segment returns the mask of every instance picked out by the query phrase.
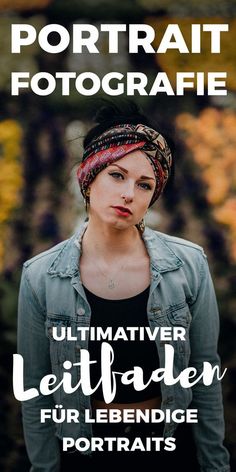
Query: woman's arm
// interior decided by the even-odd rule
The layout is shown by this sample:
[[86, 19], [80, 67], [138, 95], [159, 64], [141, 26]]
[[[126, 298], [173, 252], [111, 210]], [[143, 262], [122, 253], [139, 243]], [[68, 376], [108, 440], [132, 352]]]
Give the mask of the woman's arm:
[[[51, 373], [51, 367], [49, 351], [49, 344], [45, 332], [45, 313], [36, 294], [33, 290], [29, 280], [27, 268], [24, 268], [22, 274], [19, 297], [18, 310], [18, 353], [22, 355], [24, 360], [24, 383], [25, 389], [33, 387], [38, 388], [41, 380], [44, 375]], [[23, 424], [27, 452], [32, 465], [30, 472], [58, 472], [60, 467], [60, 458], [58, 441], [55, 435], [55, 424], [48, 420], [44, 423], [40, 423], [40, 412], [42, 408], [53, 408], [53, 399], [51, 395], [45, 397], [40, 394], [37, 398], [22, 402]]]
[[[193, 428], [198, 454], [198, 458], [201, 468], [201, 472], [227, 472], [230, 470], [229, 465], [229, 453], [223, 445], [224, 435], [224, 423], [223, 406], [221, 384], [214, 375], [213, 383], [209, 386], [205, 386], [202, 382], [198, 382], [193, 388], [193, 399], [191, 407], [198, 409], [198, 423], [194, 424]], [[190, 307], [192, 318], [190, 333], [190, 343], [191, 351], [190, 366], [197, 368], [199, 374], [201, 374], [203, 362], [208, 361], [213, 366], [220, 365], [220, 360], [217, 352], [217, 348], [219, 331], [219, 316], [215, 292], [207, 261], [205, 254], [202, 254], [202, 258], [200, 274], [200, 282], [197, 296], [195, 301]]]

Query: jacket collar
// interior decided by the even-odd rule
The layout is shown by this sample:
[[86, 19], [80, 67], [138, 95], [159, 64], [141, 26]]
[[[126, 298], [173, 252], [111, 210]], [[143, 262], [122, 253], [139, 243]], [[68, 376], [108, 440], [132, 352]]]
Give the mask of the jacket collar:
[[151, 268], [157, 273], [162, 273], [178, 269], [180, 267], [185, 263], [179, 258], [168, 244], [164, 237], [164, 234], [155, 231], [149, 228], [146, 228], [143, 234], [143, 239], [148, 252], [150, 258]]
[[52, 263], [47, 272], [52, 276], [69, 277], [79, 274], [79, 260], [82, 252], [82, 248], [81, 243], [83, 235], [87, 227], [88, 222], [84, 222], [80, 227], [77, 233], [70, 238], [65, 244]]
[[[150, 258], [151, 270], [154, 277], [161, 273], [178, 269], [179, 267], [183, 265], [183, 261], [178, 257], [165, 240], [163, 235], [149, 228], [146, 228], [142, 236]], [[48, 273], [53, 276], [67, 277], [71, 277], [79, 274], [79, 261], [81, 254], [81, 242], [88, 223], [86, 222], [81, 225], [78, 232], [67, 241], [54, 260], [48, 270]]]

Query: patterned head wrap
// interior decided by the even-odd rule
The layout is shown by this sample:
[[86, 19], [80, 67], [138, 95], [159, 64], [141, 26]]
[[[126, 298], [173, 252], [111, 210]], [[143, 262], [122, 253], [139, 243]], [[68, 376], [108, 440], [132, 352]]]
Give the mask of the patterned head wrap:
[[135, 125], [129, 124], [120, 124], [108, 129], [91, 142], [84, 150], [83, 160], [78, 169], [77, 176], [82, 195], [86, 198], [86, 192], [89, 186], [99, 172], [109, 165], [135, 150], [140, 150], [144, 152], [146, 157], [152, 166], [156, 180], [156, 187], [151, 201], [149, 207], [155, 202], [162, 192], [165, 186], [170, 173], [172, 158], [170, 149], [162, 135], [156, 131], [142, 124]]

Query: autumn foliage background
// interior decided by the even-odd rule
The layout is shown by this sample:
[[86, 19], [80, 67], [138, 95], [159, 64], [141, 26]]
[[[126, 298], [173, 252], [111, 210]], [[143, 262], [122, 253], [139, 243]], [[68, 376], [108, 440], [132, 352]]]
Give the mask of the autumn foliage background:
[[[221, 332], [219, 347], [223, 366], [228, 368], [223, 384], [226, 424], [226, 443], [232, 455], [232, 468], [236, 463], [236, 320], [235, 316], [236, 304], [235, 292], [236, 282], [236, 61], [235, 53], [236, 27], [236, 1], [184, 0], [131, 0], [116, 2], [105, 0], [40, 1], [12, 0], [0, 0], [0, 226], [0, 357], [1, 403], [0, 466], [4, 472], [27, 471], [29, 467], [22, 432], [20, 408], [12, 393], [12, 355], [16, 350], [16, 315], [17, 299], [22, 262], [33, 255], [70, 236], [84, 217], [84, 205], [77, 186], [75, 175], [76, 166], [81, 157], [83, 136], [92, 125], [91, 120], [97, 104], [73, 91], [69, 97], [62, 97], [59, 91], [47, 97], [39, 97], [25, 90], [18, 97], [10, 97], [10, 75], [12, 71], [49, 72], [72, 70], [78, 72], [90, 71], [101, 75], [114, 70], [124, 73], [137, 70], [145, 73], [152, 79], [159, 70], [167, 72], [174, 86], [174, 71], [228, 71], [228, 94], [224, 97], [197, 97], [195, 91], [187, 91], [184, 97], [160, 95], [153, 97], [134, 97], [146, 114], [151, 116], [174, 142], [175, 171], [163, 197], [150, 211], [147, 218], [147, 224], [162, 231], [189, 239], [203, 246], [207, 254], [218, 298], [221, 320]], [[228, 23], [230, 28], [222, 43], [221, 55], [209, 55], [209, 45], [203, 44], [202, 55], [180, 55], [175, 50], [162, 55], [141, 53], [133, 56], [128, 54], [126, 41], [122, 39], [120, 55], [108, 55], [106, 39], [100, 38], [100, 57], [87, 54], [76, 57], [68, 50], [54, 56], [43, 52], [36, 43], [24, 49], [20, 55], [10, 54], [11, 23], [30, 23], [39, 29], [48, 23], [60, 23], [70, 30], [73, 22], [84, 23], [148, 23], [161, 35], [169, 22], [178, 23], [188, 40], [190, 23]]]

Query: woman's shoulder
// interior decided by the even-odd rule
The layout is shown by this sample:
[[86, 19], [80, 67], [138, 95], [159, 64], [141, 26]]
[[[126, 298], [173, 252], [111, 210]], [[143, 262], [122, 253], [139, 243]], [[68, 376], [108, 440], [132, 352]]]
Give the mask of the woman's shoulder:
[[202, 246], [197, 243], [194, 242], [183, 238], [178, 236], [172, 235], [152, 229], [148, 227], [147, 227], [145, 232], [147, 235], [147, 237], [152, 237], [157, 239], [158, 240], [159, 238], [168, 245], [173, 247], [177, 249], [181, 247], [184, 248], [190, 248], [202, 252], [200, 253], [204, 253], [204, 250]]
[[170, 258], [171, 256], [176, 258], [184, 264], [198, 264], [202, 265], [204, 259], [206, 262], [207, 256], [202, 246], [192, 241], [183, 238], [168, 234], [149, 228], [147, 228], [145, 232], [145, 237], [149, 245], [158, 253], [160, 257]]
[[24, 262], [23, 267], [23, 272], [32, 286], [36, 287], [50, 281], [51, 277], [60, 276], [65, 277], [73, 274], [77, 268], [75, 261], [75, 252], [78, 258], [78, 249], [75, 243], [75, 234], [71, 238], [64, 240], [51, 248], [36, 255]]
[[151, 256], [152, 263], [157, 269], [162, 274], [168, 273], [168, 278], [173, 276], [176, 281], [176, 270], [181, 270], [182, 275], [189, 285], [191, 290], [191, 293], [196, 295], [203, 278], [209, 276], [209, 270], [207, 261], [207, 257], [202, 246], [186, 239], [174, 236], [150, 229], [146, 233], [147, 242]]
[[26, 269], [27, 268], [32, 265], [34, 266], [40, 264], [46, 263], [50, 264], [50, 261], [53, 261], [57, 254], [61, 252], [66, 245], [67, 245], [71, 238], [64, 240], [44, 251], [37, 254], [33, 256], [29, 259], [24, 262], [23, 265]]
[[202, 253], [200, 254], [205, 254], [202, 246], [194, 242], [184, 238], [171, 235], [164, 233], [163, 233], [156, 231], [157, 235], [163, 239], [169, 245], [177, 250], [189, 251], [190, 250], [196, 251]]
[[80, 244], [80, 239], [85, 229], [86, 225], [81, 225], [77, 231], [70, 237], [62, 241], [48, 249], [32, 257], [23, 263], [23, 267], [29, 271], [33, 270], [34, 272], [42, 269], [50, 274], [60, 272], [64, 273], [73, 265], [75, 258], [79, 256]]

